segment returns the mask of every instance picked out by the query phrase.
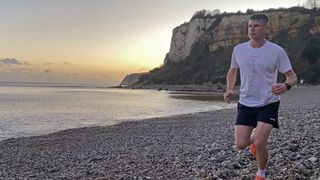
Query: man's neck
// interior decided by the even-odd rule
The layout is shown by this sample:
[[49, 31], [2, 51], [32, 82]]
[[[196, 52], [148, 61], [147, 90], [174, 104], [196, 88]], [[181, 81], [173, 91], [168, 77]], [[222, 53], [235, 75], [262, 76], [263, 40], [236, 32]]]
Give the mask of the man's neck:
[[251, 47], [254, 48], [259, 48], [263, 46], [266, 42], [266, 40], [264, 39], [258, 39], [260, 40], [256, 39], [251, 39], [250, 42]]

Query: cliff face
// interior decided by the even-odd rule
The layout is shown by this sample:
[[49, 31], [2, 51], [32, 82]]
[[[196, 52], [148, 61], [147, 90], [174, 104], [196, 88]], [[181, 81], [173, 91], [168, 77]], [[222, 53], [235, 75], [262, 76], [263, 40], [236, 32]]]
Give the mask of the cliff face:
[[[206, 41], [211, 52], [212, 52], [224, 47], [231, 47], [247, 39], [247, 26], [250, 15], [231, 15], [229, 16], [224, 16], [219, 18], [215, 17], [209, 18], [197, 18], [174, 29], [169, 53], [168, 54], [165, 63], [169, 61], [176, 62], [185, 60], [190, 54], [193, 47], [197, 45], [201, 41]], [[274, 39], [280, 33], [285, 31], [288, 32], [288, 38], [291, 39], [295, 38], [301, 30], [305, 30], [305, 26], [308, 26], [308, 32], [312, 35], [320, 33], [320, 17], [305, 13], [285, 11], [267, 12], [270, 19], [270, 32], [267, 39]]]
[[122, 80], [122, 82], [120, 84], [120, 86], [129, 86], [134, 84], [138, 82], [139, 78], [143, 75], [148, 74], [146, 73], [136, 73], [128, 75]]
[[[247, 31], [248, 19], [253, 14], [228, 13], [209, 16], [201, 16], [193, 17], [190, 21], [175, 28], [173, 32], [170, 49], [165, 58], [163, 66], [153, 69], [147, 74], [143, 75], [135, 85], [154, 84], [208, 84], [225, 83], [226, 74], [230, 66], [230, 62], [232, 51], [234, 46], [242, 42], [248, 41]], [[269, 33], [267, 39], [280, 45], [285, 49], [299, 78], [304, 80], [305, 83], [316, 84], [320, 84], [320, 47], [320, 10], [311, 10], [300, 7], [295, 7], [287, 9], [266, 10], [262, 12], [269, 16], [270, 24]]]
[[171, 42], [170, 51], [168, 54], [168, 58], [172, 61], [174, 62], [178, 62], [185, 59], [190, 53], [192, 49], [197, 43], [201, 41], [205, 41], [208, 37], [206, 37], [207, 32], [210, 28], [214, 22], [218, 21], [217, 18], [203, 19], [198, 18], [188, 23], [183, 24], [173, 30], [173, 34]]

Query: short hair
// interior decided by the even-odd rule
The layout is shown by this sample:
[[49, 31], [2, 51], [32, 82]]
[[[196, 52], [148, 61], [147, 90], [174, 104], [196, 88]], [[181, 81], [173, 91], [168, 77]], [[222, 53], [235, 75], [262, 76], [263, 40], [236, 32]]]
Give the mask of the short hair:
[[253, 14], [252, 17], [251, 15], [249, 19], [252, 20], [262, 20], [266, 26], [267, 24], [268, 26], [269, 19], [267, 15], [263, 13], [256, 13], [258, 14]]

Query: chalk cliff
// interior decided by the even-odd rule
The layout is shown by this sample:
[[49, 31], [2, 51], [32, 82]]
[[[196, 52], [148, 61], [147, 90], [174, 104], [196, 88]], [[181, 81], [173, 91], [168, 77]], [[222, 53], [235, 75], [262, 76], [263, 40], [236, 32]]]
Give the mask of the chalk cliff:
[[[175, 28], [173, 31], [170, 49], [165, 58], [163, 66], [155, 68], [147, 74], [141, 76], [135, 85], [154, 84], [208, 84], [225, 83], [225, 77], [230, 64], [230, 60], [233, 48], [237, 44], [248, 40], [247, 33], [247, 26], [249, 18], [254, 12], [248, 13], [227, 13], [212, 15], [199, 15], [192, 17], [190, 21]], [[283, 47], [287, 52], [299, 79], [304, 79], [304, 83], [319, 84], [320, 68], [320, 10], [315, 9], [311, 10], [300, 7], [294, 7], [287, 9], [273, 9], [262, 11], [269, 16], [270, 21], [270, 31], [268, 35], [268, 40], [276, 43]]]
[[129, 86], [134, 84], [138, 82], [139, 78], [143, 75], [148, 74], [146, 73], [136, 73], [128, 75], [121, 81], [120, 86]]
[[[192, 48], [202, 41], [207, 43], [211, 53], [212, 52], [224, 47], [231, 47], [243, 41], [247, 40], [247, 26], [248, 20], [251, 14], [233, 14], [227, 15], [217, 15], [216, 17], [204, 18], [197, 18], [187, 23], [180, 25], [173, 30], [173, 34], [171, 42], [170, 50], [165, 61], [179, 62], [185, 60], [190, 55]], [[320, 16], [316, 16], [311, 13], [300, 12], [298, 11], [280, 10], [282, 11], [266, 12], [270, 19], [270, 32], [267, 39], [276, 39], [280, 33], [287, 32], [289, 39], [293, 39], [300, 34], [302, 30], [306, 30], [307, 25], [307, 29], [311, 36], [320, 33]]]

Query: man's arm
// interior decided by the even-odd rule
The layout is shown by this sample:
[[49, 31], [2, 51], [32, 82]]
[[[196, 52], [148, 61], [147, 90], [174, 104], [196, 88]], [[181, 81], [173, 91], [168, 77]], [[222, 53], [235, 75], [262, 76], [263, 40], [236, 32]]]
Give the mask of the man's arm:
[[289, 71], [285, 73], [286, 79], [285, 83], [291, 86], [295, 85], [297, 82], [297, 76], [293, 70], [292, 68], [290, 71], [289, 69]]
[[272, 92], [276, 95], [280, 95], [284, 93], [288, 90], [287, 87], [287, 85], [293, 86], [294, 85], [297, 83], [297, 77], [294, 71], [293, 70], [292, 68], [291, 70], [290, 70], [285, 73], [284, 73], [286, 77], [286, 81], [283, 83], [279, 83], [275, 85], [272, 86]]
[[237, 74], [237, 68], [230, 68], [227, 74], [226, 80], [227, 82], [227, 88], [225, 93], [224, 94], [224, 98], [225, 102], [230, 103], [231, 101], [231, 97], [233, 92], [232, 91], [235, 85]]

